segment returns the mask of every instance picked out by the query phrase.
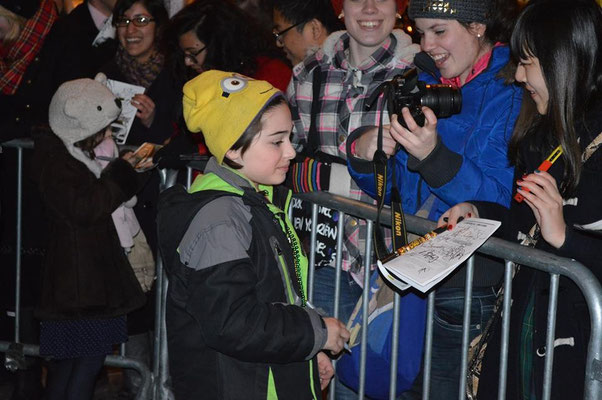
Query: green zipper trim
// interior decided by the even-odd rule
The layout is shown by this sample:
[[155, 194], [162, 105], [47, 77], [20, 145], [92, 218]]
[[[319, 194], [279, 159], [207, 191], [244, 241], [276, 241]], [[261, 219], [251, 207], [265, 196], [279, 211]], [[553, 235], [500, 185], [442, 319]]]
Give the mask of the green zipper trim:
[[311, 360], [309, 360], [309, 369], [311, 390], [313, 397], [314, 400], [316, 400], [318, 399], [315, 392], [315, 388], [313, 370], [313, 363], [314, 363], [313, 359]]
[[269, 368], [268, 385], [266, 400], [277, 400], [278, 398], [274, 379], [271, 367]]
[[281, 269], [283, 272], [290, 304], [295, 304], [295, 299], [293, 294], [293, 290], [292, 290], [290, 278], [284, 258], [281, 254], [277, 255]]

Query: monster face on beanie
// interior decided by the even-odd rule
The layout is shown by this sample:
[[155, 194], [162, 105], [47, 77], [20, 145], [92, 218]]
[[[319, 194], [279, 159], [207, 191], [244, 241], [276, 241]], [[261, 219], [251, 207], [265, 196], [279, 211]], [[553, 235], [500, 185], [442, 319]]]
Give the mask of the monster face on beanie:
[[49, 124], [52, 130], [64, 143], [71, 155], [88, 166], [91, 170], [99, 175], [101, 170], [95, 171], [90, 165], [98, 165], [91, 160], [78, 148], [73, 144], [94, 135], [104, 129], [117, 119], [121, 111], [121, 103], [106, 86], [106, 75], [99, 73], [94, 80], [86, 78], [66, 82], [61, 85], [53, 96], [49, 108]]
[[207, 146], [214, 157], [221, 164], [227, 151], [232, 147], [271, 100], [283, 94], [266, 81], [256, 80], [233, 73], [214, 70], [210, 70], [203, 73], [185, 84], [183, 91], [183, 113], [188, 129], [192, 132], [202, 132]]

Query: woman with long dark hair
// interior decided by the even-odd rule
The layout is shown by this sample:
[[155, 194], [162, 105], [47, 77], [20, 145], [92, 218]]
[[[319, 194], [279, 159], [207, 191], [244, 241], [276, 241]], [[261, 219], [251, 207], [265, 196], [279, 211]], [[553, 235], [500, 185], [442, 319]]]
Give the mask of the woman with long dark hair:
[[206, 70], [217, 69], [237, 72], [261, 80], [265, 80], [281, 90], [285, 90], [291, 78], [291, 68], [280, 59], [281, 54], [275, 46], [273, 38], [260, 29], [252, 18], [228, 0], [210, 0], [195, 2], [185, 7], [173, 17], [166, 35], [168, 48], [172, 49], [170, 64], [172, 65], [174, 78], [184, 82]]
[[[526, 7], [519, 18], [512, 35], [511, 46], [514, 58], [519, 62], [515, 77], [524, 86], [526, 98], [510, 144], [509, 157], [516, 168], [514, 198], [509, 209], [489, 203], [475, 202], [458, 204], [443, 214], [453, 225], [460, 216], [477, 216], [501, 220], [505, 236], [509, 241], [531, 236], [536, 242], [535, 247], [563, 257], [573, 258], [590, 268], [598, 279], [602, 278], [600, 264], [602, 237], [596, 233], [602, 223], [602, 196], [599, 188], [602, 182], [602, 152], [596, 151], [602, 130], [602, 61], [600, 48], [602, 41], [602, 11], [593, 0], [550, 0], [534, 2]], [[542, 394], [546, 334], [547, 308], [550, 299], [548, 274], [522, 267], [513, 280], [507, 398], [516, 399], [540, 398]], [[582, 398], [589, 329], [589, 317], [583, 296], [571, 280], [560, 278], [551, 394], [553, 399]], [[490, 339], [479, 385], [479, 399], [497, 396], [499, 353], [499, 331], [498, 338]], [[559, 149], [563, 152], [547, 172], [540, 170], [540, 164]]]

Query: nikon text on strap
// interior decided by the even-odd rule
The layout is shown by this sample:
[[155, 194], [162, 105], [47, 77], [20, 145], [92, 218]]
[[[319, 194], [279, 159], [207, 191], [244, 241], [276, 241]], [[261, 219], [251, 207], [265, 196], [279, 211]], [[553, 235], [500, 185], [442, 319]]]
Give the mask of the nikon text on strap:
[[[382, 260], [390, 254], [386, 245], [380, 219], [384, 203], [387, 185], [387, 157], [383, 150], [383, 115], [385, 108], [385, 104], [390, 104], [389, 99], [389, 86], [382, 86], [383, 98], [381, 104], [378, 130], [377, 145], [377, 149], [374, 154], [373, 161], [374, 175], [376, 188], [377, 208], [377, 216], [375, 229], [373, 231], [373, 237], [376, 255], [378, 259]], [[391, 175], [391, 222], [393, 249], [396, 249], [407, 244], [407, 235], [404, 214], [402, 209], [400, 192], [397, 183], [395, 168], [392, 166]]]

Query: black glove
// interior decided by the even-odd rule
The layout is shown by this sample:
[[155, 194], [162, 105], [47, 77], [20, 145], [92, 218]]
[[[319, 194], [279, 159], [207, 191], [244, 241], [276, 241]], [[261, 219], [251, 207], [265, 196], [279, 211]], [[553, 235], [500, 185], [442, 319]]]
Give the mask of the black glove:
[[169, 143], [157, 151], [153, 157], [153, 162], [157, 164], [159, 168], [181, 169], [186, 168], [187, 164], [186, 158], [181, 156], [194, 155], [198, 155], [198, 148], [196, 144], [189, 135], [183, 133], [172, 138]]

